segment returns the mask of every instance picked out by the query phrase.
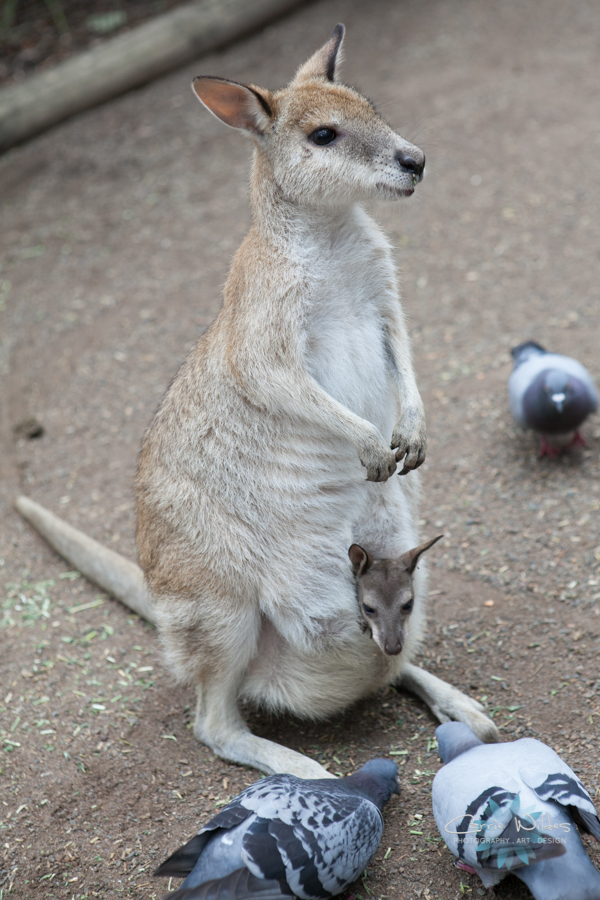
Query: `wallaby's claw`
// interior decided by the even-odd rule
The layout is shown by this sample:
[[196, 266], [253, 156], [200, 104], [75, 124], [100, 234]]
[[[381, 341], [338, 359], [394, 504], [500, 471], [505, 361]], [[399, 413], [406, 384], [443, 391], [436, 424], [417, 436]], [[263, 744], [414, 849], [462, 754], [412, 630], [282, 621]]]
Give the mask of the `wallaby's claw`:
[[403, 460], [403, 469], [397, 474], [405, 475], [421, 466], [425, 459], [426, 453], [426, 449], [423, 444], [416, 447], [411, 446], [407, 447], [400, 447], [395, 450], [395, 456], [397, 461]]
[[424, 420], [416, 416], [406, 416], [396, 424], [392, 436], [391, 448], [395, 451], [395, 457], [397, 461], [403, 460], [403, 469], [397, 474], [405, 475], [419, 467], [424, 462], [426, 455], [426, 436]]
[[367, 466], [367, 480], [375, 482], [384, 482], [395, 473], [397, 467], [395, 457], [393, 457], [388, 464], [373, 466], [374, 465]]

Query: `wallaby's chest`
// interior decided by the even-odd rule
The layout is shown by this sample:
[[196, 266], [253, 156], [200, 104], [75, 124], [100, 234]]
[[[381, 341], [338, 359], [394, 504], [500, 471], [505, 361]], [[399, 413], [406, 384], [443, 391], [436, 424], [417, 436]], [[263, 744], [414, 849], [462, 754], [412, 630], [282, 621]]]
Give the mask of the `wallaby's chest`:
[[342, 238], [332, 247], [316, 248], [309, 281], [311, 294], [306, 317], [305, 361], [308, 372], [333, 397], [357, 414], [372, 421], [381, 428], [393, 413], [393, 360], [387, 332], [385, 315], [393, 304], [398, 302], [395, 275], [390, 253], [383, 241], [375, 241], [367, 234], [356, 232]]

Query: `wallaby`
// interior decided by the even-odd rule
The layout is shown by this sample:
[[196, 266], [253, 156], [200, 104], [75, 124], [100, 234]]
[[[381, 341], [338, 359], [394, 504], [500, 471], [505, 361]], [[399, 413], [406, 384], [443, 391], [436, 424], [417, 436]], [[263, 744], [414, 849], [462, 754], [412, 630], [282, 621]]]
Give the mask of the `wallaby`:
[[357, 544], [352, 545], [348, 552], [357, 584], [357, 596], [360, 616], [359, 623], [363, 633], [368, 632], [385, 654], [392, 656], [400, 654], [406, 640], [408, 620], [414, 608], [414, 597], [413, 574], [421, 555], [444, 536], [440, 535], [393, 559], [375, 559], [365, 550]]
[[323, 777], [327, 771], [308, 757], [252, 734], [239, 711], [240, 699], [314, 719], [336, 713], [386, 684], [399, 681], [426, 701], [441, 721], [460, 719], [487, 741], [499, 736], [480, 704], [411, 663], [424, 630], [424, 573], [414, 572], [415, 604], [401, 655], [386, 657], [356, 624], [356, 585], [346, 550], [354, 542], [372, 548], [378, 557], [395, 557], [416, 544], [420, 474], [392, 478], [401, 459], [401, 476], [418, 468], [425, 458], [426, 437], [423, 407], [417, 390], [389, 242], [359, 202], [374, 198], [394, 200], [411, 195], [422, 176], [426, 157], [387, 126], [368, 99], [337, 80], [344, 26], [338, 25], [327, 43], [300, 68], [287, 88], [274, 92], [213, 77], [196, 77], [192, 89], [205, 107], [221, 121], [249, 135], [255, 144], [251, 179], [252, 227], [233, 261], [220, 314], [181, 367], [143, 439], [137, 477], [137, 548], [146, 583], [137, 567], [97, 545], [28, 500], [20, 499], [18, 509], [81, 571], [158, 625], [167, 660], [177, 678], [197, 689], [195, 734], [221, 757], [268, 772], [289, 772], [302, 777]]

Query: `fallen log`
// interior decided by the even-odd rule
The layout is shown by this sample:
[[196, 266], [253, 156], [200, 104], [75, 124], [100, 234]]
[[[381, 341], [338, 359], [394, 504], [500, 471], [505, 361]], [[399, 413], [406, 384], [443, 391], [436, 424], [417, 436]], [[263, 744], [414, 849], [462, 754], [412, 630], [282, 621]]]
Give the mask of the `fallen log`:
[[301, 0], [196, 0], [77, 55], [40, 74], [33, 74], [21, 83], [0, 90], [0, 152], [5, 150], [80, 112], [139, 86], [210, 51], [214, 50], [262, 26], [300, 4]]

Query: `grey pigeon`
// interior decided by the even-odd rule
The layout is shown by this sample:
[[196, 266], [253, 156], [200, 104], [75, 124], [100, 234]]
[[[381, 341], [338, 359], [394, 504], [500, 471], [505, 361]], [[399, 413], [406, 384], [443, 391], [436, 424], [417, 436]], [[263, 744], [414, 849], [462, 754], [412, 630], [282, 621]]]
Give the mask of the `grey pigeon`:
[[532, 429], [540, 435], [540, 456], [556, 456], [568, 446], [579, 446], [586, 444], [578, 429], [586, 418], [598, 408], [598, 394], [590, 375], [583, 365], [573, 358], [548, 352], [537, 343], [529, 341], [510, 350], [515, 364], [508, 384], [510, 409], [517, 424], [524, 429]]
[[458, 861], [458, 866], [479, 876], [485, 886], [491, 888], [511, 872], [524, 882], [537, 900], [600, 900], [600, 875], [587, 854], [576, 826], [600, 841], [600, 822], [590, 796], [571, 768], [548, 745], [528, 737], [509, 743], [483, 744], [465, 724], [449, 721], [436, 729], [439, 754], [445, 764], [434, 778], [432, 794], [434, 816], [443, 839]]
[[394, 793], [399, 794], [397, 764], [387, 759], [374, 759], [362, 766], [355, 774], [343, 778], [306, 780], [287, 774], [277, 774], [263, 779], [244, 790], [190, 840], [163, 863], [155, 872], [156, 876], [187, 876], [177, 891], [167, 894], [169, 900], [279, 900], [293, 896], [310, 900], [330, 897], [340, 893], [362, 873], [378, 847], [383, 829], [382, 809]]

